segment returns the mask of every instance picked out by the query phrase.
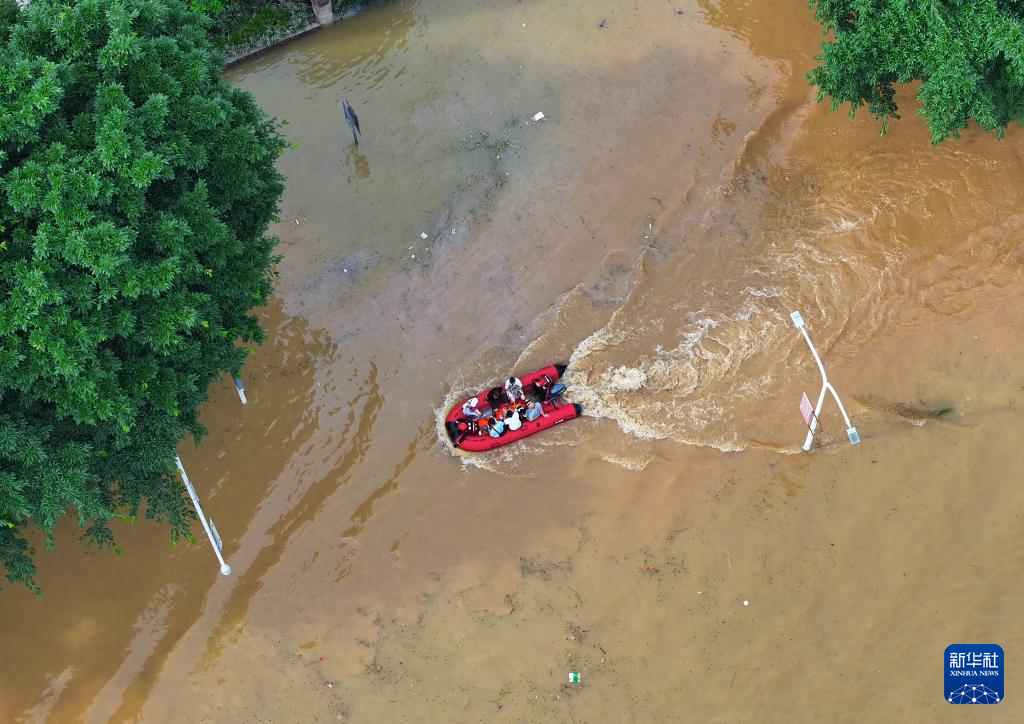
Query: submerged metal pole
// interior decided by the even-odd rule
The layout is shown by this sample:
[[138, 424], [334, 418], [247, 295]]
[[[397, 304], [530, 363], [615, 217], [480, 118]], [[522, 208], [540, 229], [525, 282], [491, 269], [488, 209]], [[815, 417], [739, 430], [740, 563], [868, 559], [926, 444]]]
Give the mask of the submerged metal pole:
[[222, 555], [222, 542], [212, 520], [208, 521], [202, 509], [197, 495], [177, 454], [175, 461], [198, 516], [202, 523], [220, 564], [220, 570], [223, 575], [230, 575], [232, 569], [225, 561]]
[[791, 317], [795, 326], [802, 334], [811, 352], [818, 367], [822, 380], [822, 385], [812, 419], [809, 424], [809, 429], [803, 447], [804, 452], [810, 450], [818, 423], [818, 419], [824, 402], [826, 392], [830, 392], [839, 408], [847, 427], [847, 433], [851, 444], [858, 444], [860, 440], [858, 432], [852, 424], [842, 403], [835, 389], [829, 382], [822, 362], [809, 336], [803, 319], [799, 311], [793, 311]]
[[232, 375], [233, 380], [242, 405], [247, 404], [247, 401], [242, 381], [240, 377], [236, 375]]

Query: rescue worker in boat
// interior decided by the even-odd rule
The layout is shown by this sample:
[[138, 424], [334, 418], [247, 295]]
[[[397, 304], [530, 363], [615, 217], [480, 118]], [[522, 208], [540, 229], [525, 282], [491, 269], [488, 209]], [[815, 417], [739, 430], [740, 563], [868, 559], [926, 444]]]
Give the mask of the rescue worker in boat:
[[541, 417], [546, 417], [549, 415], [543, 411], [543, 406], [541, 402], [534, 400], [532, 400], [527, 403], [525, 410], [526, 421], [534, 421]]
[[463, 417], [472, 421], [476, 421], [480, 419], [482, 415], [478, 408], [477, 410], [479, 401], [477, 397], [471, 397], [462, 407], [461, 412]]
[[551, 401], [554, 407], [558, 408], [557, 397], [566, 390], [565, 385], [560, 382], [555, 382], [548, 374], [542, 374], [533, 382], [535, 394], [537, 395], [541, 403]]
[[541, 403], [548, 401], [550, 398], [550, 389], [553, 381], [549, 374], [541, 374], [533, 381], [534, 391]]
[[480, 429], [476, 420], [470, 419], [460, 419], [456, 424], [456, 428], [459, 432], [458, 436], [454, 441], [455, 447], [459, 447], [466, 438], [475, 435]]
[[522, 381], [518, 378], [510, 376], [504, 385], [505, 392], [510, 402], [514, 402], [517, 400], [525, 400]]

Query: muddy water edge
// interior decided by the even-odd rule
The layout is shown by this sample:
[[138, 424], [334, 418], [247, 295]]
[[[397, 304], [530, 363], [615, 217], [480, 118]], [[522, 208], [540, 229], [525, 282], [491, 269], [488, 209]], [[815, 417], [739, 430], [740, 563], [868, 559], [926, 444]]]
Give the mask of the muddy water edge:
[[[205, 546], [169, 550], [164, 532], [146, 523], [120, 531], [123, 556], [82, 554], [69, 527], [41, 560], [43, 600], [9, 589], [0, 598], [8, 655], [0, 666], [0, 717], [5, 721], [679, 721], [937, 721], [954, 717], [941, 692], [941, 652], [950, 643], [998, 643], [1009, 653], [1022, 648], [1019, 609], [1022, 410], [1019, 208], [1024, 138], [1015, 128], [1003, 142], [974, 132], [935, 150], [905, 93], [905, 118], [879, 138], [877, 123], [817, 107], [803, 78], [821, 37], [802, 1], [764, 11], [756, 3], [422, 2], [388, 5], [233, 68], [228, 77], [281, 119], [298, 147], [281, 160], [290, 184], [282, 207], [280, 293], [263, 314], [270, 338], [245, 370], [251, 404], [242, 409], [229, 386], [215, 387], [203, 418], [212, 433], [199, 448], [183, 443], [182, 455], [223, 535], [234, 576], [220, 579]], [[572, 392], [592, 414], [501, 454], [457, 457], [438, 435], [437, 420], [453, 400], [504, 375], [570, 359]], [[800, 454], [799, 390], [814, 391], [815, 371], [786, 317], [801, 308], [865, 441], [850, 449], [837, 416], [824, 414], [821, 445], [812, 456]], [[1006, 698], [985, 720], [1021, 720], [1020, 675], [1010, 666]], [[357, 106], [366, 136], [354, 149], [337, 106], [344, 95]]]

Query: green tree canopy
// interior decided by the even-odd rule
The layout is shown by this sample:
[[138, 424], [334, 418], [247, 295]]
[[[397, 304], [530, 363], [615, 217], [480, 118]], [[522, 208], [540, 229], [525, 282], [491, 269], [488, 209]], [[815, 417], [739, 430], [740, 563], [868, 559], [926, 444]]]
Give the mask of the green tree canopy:
[[1002, 135], [1008, 124], [1024, 119], [1024, 0], [810, 0], [817, 20], [823, 24], [826, 33], [834, 33], [834, 41], [823, 43], [822, 64], [807, 76], [819, 88], [818, 101], [829, 95], [833, 111], [844, 102], [851, 103], [851, 115], [864, 103], [871, 113], [883, 119], [883, 134], [889, 118], [898, 118], [894, 85], [920, 80], [920, 113], [928, 121], [934, 144], [959, 134], [972, 119], [983, 129]]
[[262, 332], [250, 309], [264, 303], [271, 290], [274, 239], [265, 234], [284, 187], [274, 165], [285, 144], [276, 127], [247, 95], [222, 81], [223, 62], [206, 37], [207, 20], [178, 0], [35, 0], [22, 11], [10, 0], [0, 0], [0, 561], [9, 580], [34, 587], [34, 563], [24, 535], [34, 523], [51, 545], [53, 528], [65, 514], [75, 514], [87, 540], [111, 546], [110, 518], [139, 514], [170, 524], [172, 540], [187, 534], [193, 515], [172, 464], [177, 444], [185, 434], [202, 435], [197, 413], [212, 379], [242, 366], [247, 350], [238, 343], [262, 340]]

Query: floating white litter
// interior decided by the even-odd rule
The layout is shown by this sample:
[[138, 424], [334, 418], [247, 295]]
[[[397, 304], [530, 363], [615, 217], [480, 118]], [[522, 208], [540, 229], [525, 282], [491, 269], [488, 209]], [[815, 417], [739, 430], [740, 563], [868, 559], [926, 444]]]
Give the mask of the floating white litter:
[[425, 233], [421, 232], [420, 236], [422, 240], [423, 239], [427, 239], [428, 237], [429, 236]]
[[532, 118], [533, 121], [537, 122], [545, 119], [545, 114], [542, 112], [537, 112]]
[[744, 600], [743, 603], [744, 606], [749, 606], [749, 602], [748, 600]]

